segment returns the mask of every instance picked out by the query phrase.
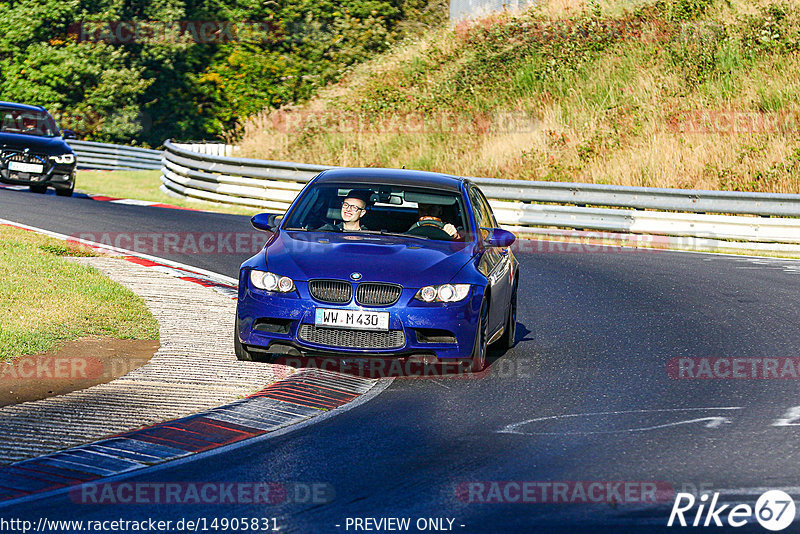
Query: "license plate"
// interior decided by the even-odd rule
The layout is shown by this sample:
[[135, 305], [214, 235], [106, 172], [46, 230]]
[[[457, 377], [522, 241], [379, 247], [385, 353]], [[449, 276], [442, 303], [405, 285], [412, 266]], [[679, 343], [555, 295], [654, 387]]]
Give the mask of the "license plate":
[[358, 310], [349, 310], [317, 308], [315, 311], [315, 325], [364, 330], [371, 330], [384, 331], [388, 330], [389, 322], [389, 312], [377, 312]]
[[31, 173], [42, 173], [44, 169], [42, 164], [34, 164], [12, 161], [8, 165], [9, 170], [13, 171]]

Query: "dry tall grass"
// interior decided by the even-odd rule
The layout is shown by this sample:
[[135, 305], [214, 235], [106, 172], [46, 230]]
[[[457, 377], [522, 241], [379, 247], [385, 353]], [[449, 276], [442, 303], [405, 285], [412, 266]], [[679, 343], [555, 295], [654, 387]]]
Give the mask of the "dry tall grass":
[[[531, 46], [529, 25], [586, 18], [593, 7], [581, 0], [548, 0], [522, 16], [497, 15], [466, 27], [442, 28], [363, 65], [301, 107], [263, 112], [242, 125], [239, 142], [244, 154], [253, 157], [340, 165], [420, 168], [461, 175], [648, 186], [800, 193], [800, 60], [797, 53], [745, 40], [743, 31], [749, 16], [768, 25], [764, 6], [781, 6], [793, 22], [800, 21], [799, 3], [772, 0], [717, 2], [698, 19], [672, 24], [678, 33], [664, 33], [663, 21], [650, 17], [636, 30], [597, 50], [587, 43], [549, 41]], [[630, 10], [646, 5], [646, 0], [598, 0], [605, 29], [621, 27], [619, 23], [632, 20]], [[556, 65], [553, 76], [541, 77], [548, 67], [537, 54], [539, 44], [568, 66]], [[558, 47], [573, 46], [576, 54], [586, 54], [576, 62]], [[696, 54], [697, 66], [709, 61], [706, 72], [692, 63]]]

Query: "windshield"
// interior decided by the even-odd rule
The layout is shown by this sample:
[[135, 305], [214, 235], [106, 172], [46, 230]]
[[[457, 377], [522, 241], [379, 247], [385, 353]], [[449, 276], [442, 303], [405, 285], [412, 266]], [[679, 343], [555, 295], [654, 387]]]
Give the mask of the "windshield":
[[425, 188], [390, 185], [356, 185], [340, 183], [321, 185], [307, 189], [285, 220], [284, 229], [329, 232], [363, 232], [401, 235], [418, 238], [440, 240], [463, 240], [468, 229], [461, 195], [457, 193]]
[[0, 107], [0, 132], [48, 137], [55, 137], [61, 135], [54, 120], [47, 112], [43, 111], [28, 110]]

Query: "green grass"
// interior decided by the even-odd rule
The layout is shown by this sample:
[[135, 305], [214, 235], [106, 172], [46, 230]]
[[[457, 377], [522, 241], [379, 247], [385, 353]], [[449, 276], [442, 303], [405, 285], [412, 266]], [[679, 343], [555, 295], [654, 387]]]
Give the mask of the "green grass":
[[95, 269], [66, 260], [64, 256], [90, 256], [94, 254], [90, 249], [30, 232], [0, 225], [0, 361], [49, 350], [59, 342], [91, 335], [111, 337], [121, 339], [158, 339], [158, 324], [141, 299], [124, 287], [108, 279]]
[[264, 211], [256, 208], [243, 207], [205, 201], [176, 198], [163, 193], [159, 188], [161, 184], [160, 171], [79, 171], [76, 183], [76, 190], [96, 195], [150, 201], [199, 210], [242, 215], [251, 215]]

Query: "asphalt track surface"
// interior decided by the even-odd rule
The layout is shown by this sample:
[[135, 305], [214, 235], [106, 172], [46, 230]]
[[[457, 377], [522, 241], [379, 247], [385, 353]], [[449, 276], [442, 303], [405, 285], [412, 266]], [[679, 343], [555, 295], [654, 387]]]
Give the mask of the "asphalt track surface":
[[[607, 247], [566, 251], [540, 244], [538, 251], [519, 253], [521, 269], [517, 346], [490, 360], [489, 372], [478, 378], [398, 378], [376, 398], [342, 414], [274, 438], [192, 461], [130, 476], [123, 481], [140, 484], [277, 482], [289, 488], [289, 499], [278, 504], [81, 504], [73, 493], [0, 509], [0, 518], [104, 520], [152, 518], [158, 520], [245, 518], [275, 518], [281, 532], [389, 532], [354, 528], [355, 518], [411, 518], [410, 532], [419, 518], [450, 518], [453, 532], [636, 532], [681, 531], [685, 528], [665, 528], [676, 492], [696, 488], [719, 493], [720, 504], [752, 503], [767, 489], [784, 488], [800, 504], [800, 420], [790, 410], [800, 404], [800, 382], [792, 379], [672, 379], [667, 366], [672, 358], [773, 358], [800, 357], [800, 261], [630, 250]], [[0, 190], [0, 217], [70, 235], [77, 232], [251, 232], [247, 217], [124, 205]], [[584, 489], [591, 482], [651, 483], [670, 490], [667, 496], [644, 502], [587, 503], [574, 493], [577, 480]], [[507, 481], [542, 483], [530, 495], [540, 501], [546, 483], [567, 483], [568, 492], [546, 502], [475, 502], [499, 497], [490, 489], [509, 488]], [[234, 277], [240, 262], [250, 254], [173, 254], [164, 257]], [[711, 528], [718, 532], [768, 532], [751, 517], [744, 528]], [[318, 499], [305, 499], [308, 486], [325, 489]], [[498, 500], [519, 501], [519, 492], [501, 495]], [[698, 509], [697, 505], [685, 514], [690, 523]], [[796, 522], [784, 532], [798, 532]]]

